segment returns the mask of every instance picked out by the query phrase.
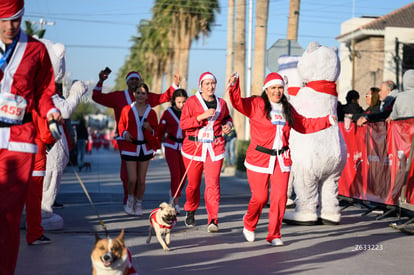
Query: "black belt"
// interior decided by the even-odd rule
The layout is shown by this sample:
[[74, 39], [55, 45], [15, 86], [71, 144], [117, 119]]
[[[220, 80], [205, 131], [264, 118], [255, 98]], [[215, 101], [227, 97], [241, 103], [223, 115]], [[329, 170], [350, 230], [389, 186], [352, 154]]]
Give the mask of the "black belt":
[[142, 145], [146, 143], [145, 139], [144, 141], [143, 141], [132, 139], [132, 143], [136, 145]]
[[[194, 136], [188, 136], [188, 140], [198, 142], [199, 141], [198, 137]], [[214, 140], [215, 139], [222, 137], [221, 135], [219, 136], [214, 136]]]
[[167, 137], [169, 139], [175, 142], [179, 143], [183, 143], [183, 138], [177, 138], [174, 136], [169, 134]]
[[[27, 114], [23, 116], [22, 124], [29, 123], [27, 122], [31, 122], [33, 121], [32, 116], [31, 114]], [[13, 124], [4, 122], [0, 122], [0, 127], [10, 127], [14, 125], [22, 125], [20, 124]]]
[[274, 156], [276, 156], [281, 154], [288, 150], [290, 148], [287, 146], [283, 147], [279, 150], [275, 149], [270, 149], [263, 147], [259, 145], [257, 145], [255, 149], [256, 150], [260, 152]]

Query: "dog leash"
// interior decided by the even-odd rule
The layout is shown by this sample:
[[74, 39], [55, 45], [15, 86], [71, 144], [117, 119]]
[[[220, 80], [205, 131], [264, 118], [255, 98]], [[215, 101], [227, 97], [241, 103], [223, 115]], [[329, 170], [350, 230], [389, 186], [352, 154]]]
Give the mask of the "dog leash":
[[201, 143], [202, 142], [197, 142], [197, 145], [193, 155], [192, 156], [192, 157], [189, 164], [186, 169], [184, 174], [181, 179], [180, 183], [175, 193], [172, 197], [170, 201], [170, 204], [173, 204], [174, 200], [178, 194], [179, 191], [182, 185], [192, 163], [194, 159], [199, 147], [200, 147]]
[[83, 181], [77, 172], [74, 165], [71, 160], [65, 149], [62, 144], [59, 143], [61, 147], [62, 147], [65, 154], [68, 159], [71, 166], [76, 177], [90, 204], [93, 208], [95, 211], [96, 216], [98, 217], [99, 223], [103, 229], [105, 233], [107, 238], [109, 239], [109, 233], [102, 218], [101, 217], [90, 196], [89, 192], [87, 190], [85, 185]]

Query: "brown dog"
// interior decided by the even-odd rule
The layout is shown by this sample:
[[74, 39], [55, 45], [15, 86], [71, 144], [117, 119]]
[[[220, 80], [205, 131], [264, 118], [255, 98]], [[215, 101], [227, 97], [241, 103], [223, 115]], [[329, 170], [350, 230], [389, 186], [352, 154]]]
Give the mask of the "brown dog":
[[152, 236], [152, 230], [154, 230], [156, 236], [164, 251], [168, 251], [171, 239], [171, 230], [177, 221], [175, 208], [171, 205], [165, 202], [160, 204], [159, 208], [153, 210], [150, 214], [149, 218], [150, 224], [149, 231], [149, 235], [146, 242], [149, 244], [151, 240]]
[[119, 236], [115, 239], [106, 238], [104, 239], [99, 237], [97, 233], [95, 233], [96, 239], [95, 245], [93, 250], [91, 254], [92, 268], [92, 275], [109, 274], [107, 275], [114, 274], [120, 275], [123, 274], [128, 274], [129, 269], [133, 268], [131, 262], [130, 256], [126, 247], [124, 243], [124, 230], [122, 230]]

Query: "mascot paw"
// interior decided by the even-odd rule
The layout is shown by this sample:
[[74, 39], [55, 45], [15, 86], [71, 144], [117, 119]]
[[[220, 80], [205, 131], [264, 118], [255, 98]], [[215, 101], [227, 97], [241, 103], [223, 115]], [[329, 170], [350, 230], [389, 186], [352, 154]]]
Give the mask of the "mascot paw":
[[283, 222], [289, 225], [301, 225], [308, 226], [317, 225], [318, 223], [318, 218], [316, 214], [314, 213], [303, 213], [292, 211], [286, 211], [283, 220]]

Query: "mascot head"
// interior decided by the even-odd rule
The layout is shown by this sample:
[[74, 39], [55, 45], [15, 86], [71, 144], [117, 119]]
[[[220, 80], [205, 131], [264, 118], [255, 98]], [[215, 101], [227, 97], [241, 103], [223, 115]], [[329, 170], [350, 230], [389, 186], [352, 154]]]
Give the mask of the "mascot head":
[[40, 39], [40, 41], [44, 43], [46, 46], [53, 67], [55, 79], [56, 84], [57, 83], [61, 83], [65, 74], [65, 47], [63, 44], [59, 43], [55, 43], [49, 40], [44, 39]]
[[332, 48], [320, 45], [318, 42], [311, 42], [300, 59], [298, 63], [298, 71], [304, 82], [319, 81], [317, 80], [335, 81], [338, 79], [340, 71], [340, 63], [338, 55], [338, 50], [336, 47]]

